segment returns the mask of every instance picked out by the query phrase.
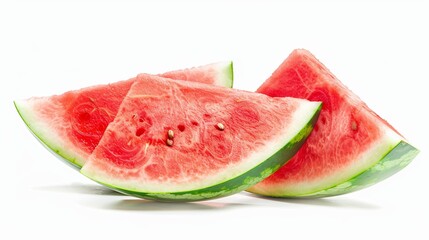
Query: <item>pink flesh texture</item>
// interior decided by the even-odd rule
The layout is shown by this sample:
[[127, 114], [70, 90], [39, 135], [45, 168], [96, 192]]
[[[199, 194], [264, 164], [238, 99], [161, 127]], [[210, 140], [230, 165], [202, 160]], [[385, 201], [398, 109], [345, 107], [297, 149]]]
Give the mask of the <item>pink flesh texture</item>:
[[382, 119], [369, 109], [367, 105], [348, 89], [323, 65], [309, 52], [305, 50], [295, 50], [257, 91], [272, 96], [285, 96], [302, 98], [314, 101], [323, 101], [322, 109], [316, 126], [304, 145], [290, 161], [275, 173], [255, 187], [260, 188], [278, 184], [285, 186], [319, 180], [326, 176], [337, 173], [359, 158], [360, 154], [368, 149], [382, 137], [381, 125], [385, 124], [393, 129], [386, 121]]
[[[292, 114], [302, 100], [289, 98], [273, 98], [260, 94], [196, 83], [180, 81], [176, 81], [149, 75], [140, 75], [123, 101], [118, 114], [114, 121], [109, 125], [102, 139], [84, 167], [90, 166], [97, 171], [122, 180], [147, 181], [168, 181], [176, 183], [186, 183], [203, 179], [243, 160], [269, 140], [280, 136], [279, 128], [282, 129], [290, 123]], [[174, 130], [173, 146], [166, 145], [168, 137], [168, 130]], [[221, 122], [225, 127], [222, 132], [217, 126]]]
[[[35, 110], [40, 114], [42, 119], [56, 119], [51, 127], [56, 128], [57, 132], [61, 133], [61, 137], [66, 138], [76, 149], [85, 160], [98, 144], [104, 132], [108, 125], [115, 117], [122, 101], [136, 78], [104, 85], [100, 85], [67, 92], [61, 95], [57, 95], [45, 98], [45, 101], [40, 101]], [[216, 72], [208, 72], [199, 68], [192, 68], [160, 74], [163, 76], [190, 81], [196, 81], [204, 83], [213, 84], [216, 79]]]

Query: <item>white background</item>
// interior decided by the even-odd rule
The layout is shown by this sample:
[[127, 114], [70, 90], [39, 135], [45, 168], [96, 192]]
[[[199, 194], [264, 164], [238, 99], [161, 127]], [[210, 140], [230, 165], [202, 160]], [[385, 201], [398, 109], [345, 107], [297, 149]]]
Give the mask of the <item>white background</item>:
[[[428, 155], [427, 124], [427, 82], [429, 78], [429, 7], [422, 2], [361, 1], [353, 3], [296, 1], [292, 2], [254, 1], [243, 2], [219, 1], [209, 3], [185, 2], [111, 3], [78, 1], [73, 3], [44, 2], [26, 3], [1, 1], [0, 6], [0, 140], [1, 156], [0, 239], [81, 239], [90, 237], [100, 239], [245, 239], [304, 239], [308, 238], [335, 239], [429, 239]], [[159, 203], [118, 195], [88, 180], [56, 159], [32, 137], [14, 109], [12, 100], [37, 96], [50, 95], [95, 84], [111, 82], [132, 77], [141, 72], [156, 73], [225, 60], [233, 60], [235, 68], [235, 87], [254, 91], [295, 48], [306, 48], [315, 54], [340, 79], [423, 152], [404, 170], [383, 182], [362, 191], [338, 197], [310, 200], [292, 200], [264, 199], [245, 193], [211, 201], [183, 204]]]

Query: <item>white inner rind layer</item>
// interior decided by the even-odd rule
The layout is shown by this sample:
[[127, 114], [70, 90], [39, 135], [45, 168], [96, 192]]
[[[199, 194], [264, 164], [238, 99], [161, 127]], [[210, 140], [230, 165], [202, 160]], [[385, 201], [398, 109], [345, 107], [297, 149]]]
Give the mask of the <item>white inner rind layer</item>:
[[233, 84], [233, 65], [232, 61], [229, 61], [225, 62], [220, 62], [207, 65], [201, 68], [207, 70], [205, 71], [216, 70], [214, 72], [216, 75], [213, 85], [219, 86], [223, 86], [232, 88]]
[[341, 168], [336, 168], [334, 173], [331, 173], [312, 180], [293, 183], [284, 184], [280, 182], [278, 184], [258, 186], [253, 187], [250, 191], [255, 193], [273, 196], [303, 196], [310, 195], [319, 191], [331, 188], [348, 181], [349, 180], [364, 172], [376, 164], [404, 138], [385, 125], [380, 125], [381, 129], [383, 133], [379, 140], [373, 143], [367, 150], [363, 152], [353, 161]]
[[[114, 188], [143, 193], [169, 193], [193, 191], [217, 185], [242, 175], [265, 161], [281, 149], [304, 129], [317, 111], [321, 104], [320, 102], [312, 102], [305, 100], [297, 100], [301, 103], [293, 114], [292, 119], [288, 125], [279, 130], [278, 137], [273, 137], [270, 141], [266, 141], [263, 146], [255, 149], [250, 153], [248, 157], [243, 159], [237, 163], [226, 166], [223, 170], [211, 175], [206, 175], [204, 179], [200, 181], [196, 181], [182, 182], [178, 183], [169, 181], [156, 181], [144, 178], [136, 180], [125, 180], [111, 175], [104, 169], [99, 169], [96, 165], [92, 163], [90, 158], [81, 170], [82, 174], [98, 182]], [[261, 174], [266, 169], [261, 169]]]
[[[60, 132], [53, 130], [53, 126], [56, 127], [62, 124], [65, 124], [62, 119], [56, 119], [54, 115], [51, 116], [55, 118], [48, 119], [38, 111], [42, 105], [45, 109], [48, 105], [52, 108], [50, 111], [58, 113], [58, 116], [64, 116], [60, 112], [66, 111], [59, 106], [51, 103], [47, 98], [42, 97], [40, 98], [31, 98], [27, 100], [16, 100], [14, 103], [22, 118], [31, 131], [46, 147], [57, 155], [74, 164], [81, 166], [88, 156], [87, 154], [67, 141], [67, 136], [60, 135]], [[68, 128], [72, 126], [64, 126]]]

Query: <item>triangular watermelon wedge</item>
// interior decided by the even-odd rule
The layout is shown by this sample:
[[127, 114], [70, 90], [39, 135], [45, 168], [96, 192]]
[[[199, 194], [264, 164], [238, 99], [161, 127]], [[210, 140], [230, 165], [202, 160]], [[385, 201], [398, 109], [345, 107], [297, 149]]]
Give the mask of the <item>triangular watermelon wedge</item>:
[[143, 198], [167, 201], [194, 201], [226, 196], [248, 188], [271, 174], [295, 154], [313, 128], [321, 106], [320, 102], [314, 102], [293, 98], [272, 98], [265, 95], [192, 82], [179, 81], [148, 75], [139, 75], [122, 103], [114, 121], [109, 125], [100, 142], [82, 168], [81, 173], [100, 183], [123, 193]]
[[[101, 138], [107, 126], [115, 117], [122, 101], [136, 78], [104, 85], [93, 86], [48, 97], [35, 97], [25, 100], [15, 101], [16, 108], [25, 123], [36, 138], [49, 150], [56, 156], [74, 168], [80, 169], [88, 157], [97, 145]], [[227, 87], [232, 87], [233, 77], [232, 62], [219, 62], [198, 67], [168, 72], [160, 75], [169, 78], [180, 79], [190, 81], [194, 81]]]
[[299, 49], [293, 52], [257, 91], [272, 96], [288, 96], [323, 102], [323, 107], [319, 119], [314, 130], [304, 145], [290, 161], [277, 172], [262, 182], [249, 189], [250, 192], [277, 197], [318, 197], [333, 196], [352, 192], [372, 185], [394, 174], [409, 164], [419, 151], [411, 145], [389, 124], [375, 113], [351, 91], [342, 84], [333, 74], [308, 51]]

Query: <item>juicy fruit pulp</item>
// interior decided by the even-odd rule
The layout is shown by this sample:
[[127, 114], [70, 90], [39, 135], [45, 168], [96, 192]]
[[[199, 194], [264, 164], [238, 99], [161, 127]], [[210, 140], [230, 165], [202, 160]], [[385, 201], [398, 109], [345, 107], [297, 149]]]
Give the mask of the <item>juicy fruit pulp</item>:
[[272, 96], [288, 96], [323, 102], [323, 107], [318, 121], [313, 132], [303, 146], [291, 160], [277, 172], [248, 191], [265, 195], [282, 197], [317, 197], [338, 195], [364, 188], [390, 176], [404, 167], [417, 155], [418, 150], [407, 143], [388, 123], [373, 112], [354, 94], [341, 83], [337, 78], [310, 53], [305, 50], [295, 50], [257, 91]]
[[[115, 117], [122, 101], [136, 78], [109, 84], [90, 87], [49, 97], [32, 98], [24, 101], [16, 101], [15, 104], [18, 111], [22, 118], [29, 128], [39, 141], [58, 157], [74, 167], [80, 169], [83, 164], [98, 144], [104, 132], [108, 125]], [[232, 62], [221, 62], [194, 68], [168, 72], [161, 75], [166, 77], [191, 81], [195, 81], [222, 86], [231, 87], [233, 79], [232, 68]]]
[[291, 98], [272, 98], [265, 95], [195, 83], [171, 80], [149, 75], [139, 75], [123, 102], [115, 119], [108, 127], [100, 142], [81, 170], [83, 174], [96, 181], [122, 192], [144, 198], [175, 201], [199, 200], [229, 195], [247, 188], [271, 174], [283, 164], [296, 152], [310, 132], [320, 110], [320, 103]]

